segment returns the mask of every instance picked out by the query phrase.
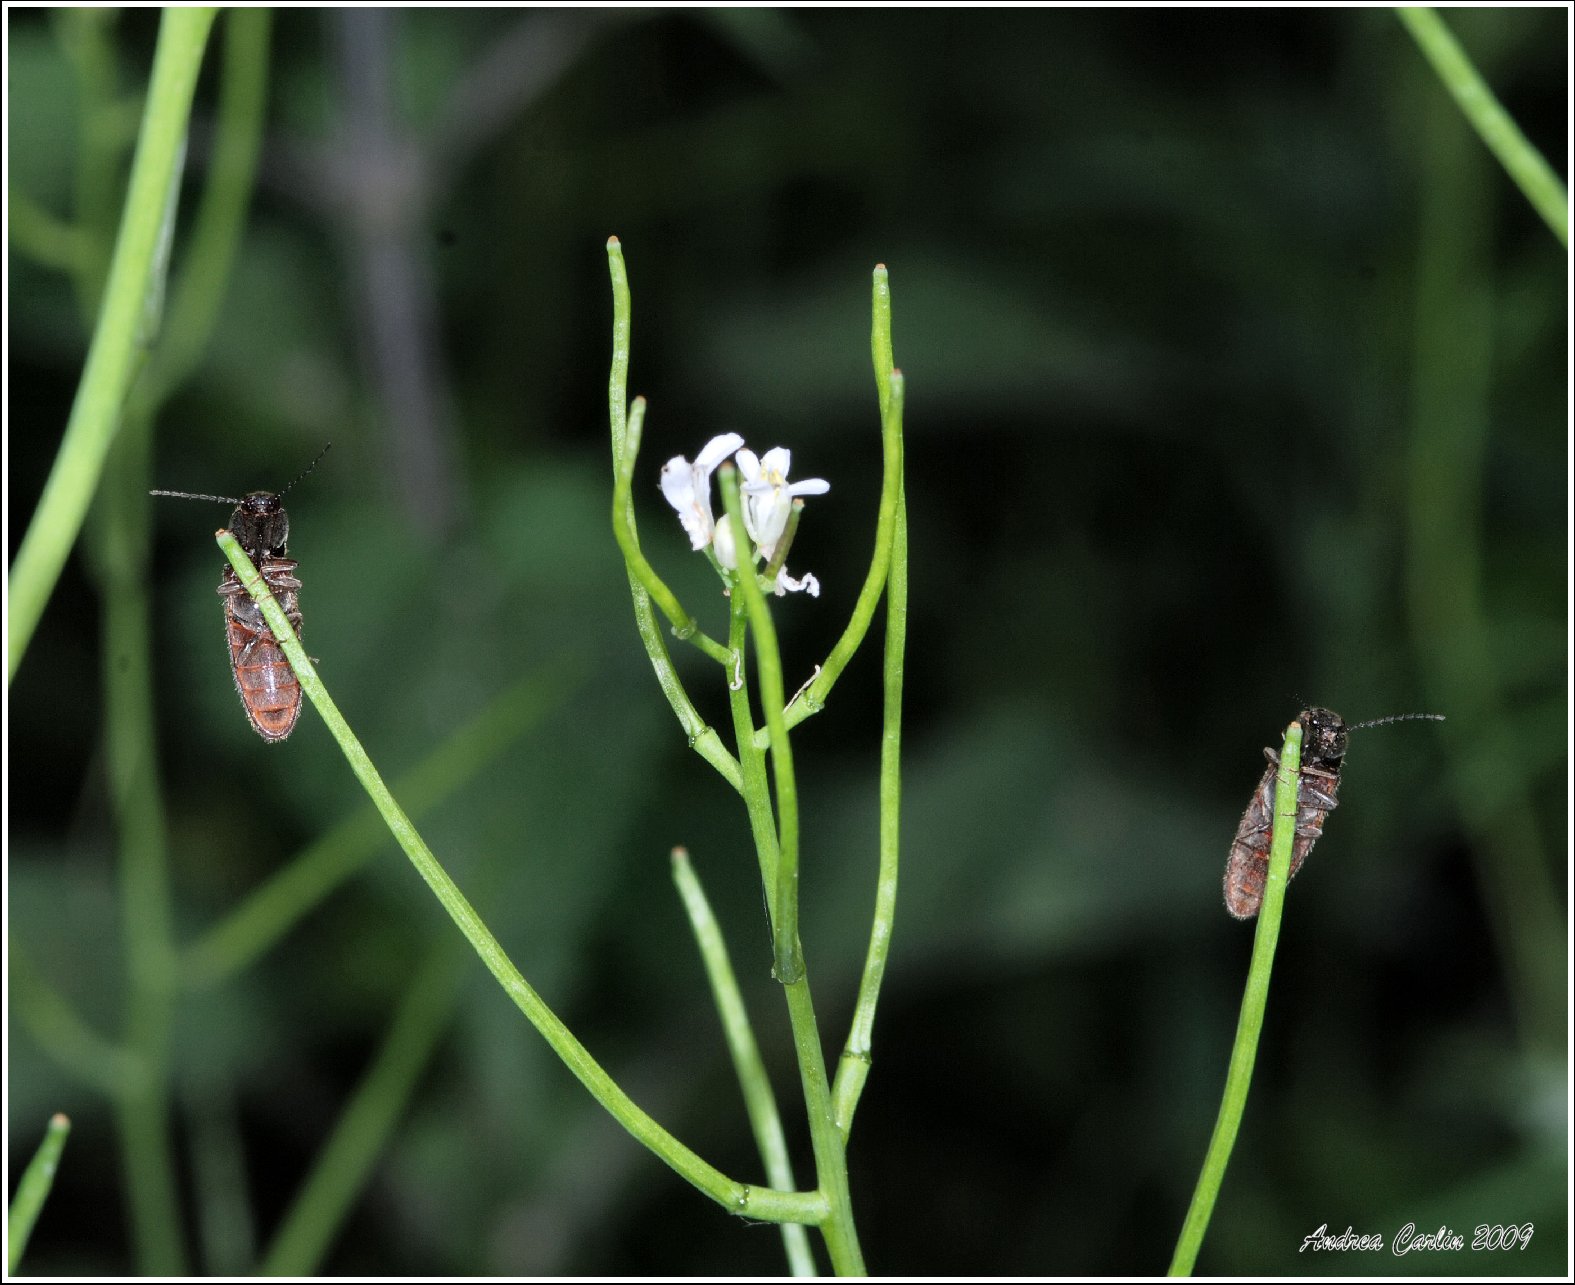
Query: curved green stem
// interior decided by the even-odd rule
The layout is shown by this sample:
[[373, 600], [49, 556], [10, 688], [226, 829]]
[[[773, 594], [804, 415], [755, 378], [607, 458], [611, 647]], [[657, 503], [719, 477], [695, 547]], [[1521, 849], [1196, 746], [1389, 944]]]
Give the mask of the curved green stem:
[[888, 387], [879, 398], [882, 422], [883, 478], [872, 560], [847, 627], [828, 656], [820, 672], [790, 716], [793, 725], [822, 708], [827, 696], [867, 633], [888, 574], [902, 478], [903, 448], [902, 426], [903, 390], [901, 376], [891, 366], [891, 304], [888, 272], [884, 265], [878, 265], [873, 273], [872, 306], [874, 347], [884, 354], [885, 367], [877, 382], [885, 381]]
[[1470, 58], [1433, 8], [1429, 7], [1399, 7], [1396, 11], [1461, 112], [1562, 244], [1568, 247], [1568, 192], [1538, 149], [1527, 139], [1474, 66]]
[[[722, 933], [686, 851], [680, 847], [672, 850], [672, 872], [702, 958], [768, 1181], [775, 1188], [788, 1191], [794, 1187], [792, 1168], [775, 1096], [755, 1039]], [[815, 1277], [816, 1270], [805, 1227], [785, 1222], [780, 1228], [791, 1272], [796, 1277]]]
[[93, 252], [90, 239], [81, 226], [56, 218], [26, 195], [13, 187], [7, 194], [7, 230], [9, 245], [39, 265], [76, 277], [89, 271]]
[[789, 1221], [818, 1225], [828, 1216], [828, 1200], [819, 1192], [783, 1192], [734, 1181], [695, 1154], [634, 1103], [596, 1061], [528, 983], [434, 855], [396, 801], [337, 708], [263, 580], [229, 530], [219, 530], [215, 538], [275, 634], [306, 696], [310, 699], [401, 848], [500, 986], [592, 1096], [633, 1136], [690, 1183], [735, 1214], [772, 1222]]
[[[850, 1027], [833, 1088], [837, 1125], [845, 1141], [871, 1065], [874, 1016], [891, 943], [899, 867], [901, 781], [900, 762], [902, 702], [907, 616], [907, 533], [905, 483], [900, 475], [886, 592], [887, 620], [884, 661], [883, 721], [879, 788], [880, 806], [879, 861], [875, 907], [864, 969]], [[900, 389], [901, 377], [894, 372], [890, 322], [890, 299], [883, 269], [878, 269], [872, 313], [871, 353], [883, 426], [888, 422], [894, 385]]]
[[44, 981], [31, 957], [13, 936], [7, 941], [11, 1010], [44, 1054], [64, 1073], [112, 1100], [129, 1085], [136, 1085], [147, 1073], [138, 1058], [122, 1046], [97, 1032], [68, 1000]]
[[[882, 431], [883, 479], [872, 561], [847, 626], [811, 684], [786, 712], [786, 723], [790, 729], [821, 710], [831, 690], [867, 634], [888, 573], [902, 487], [904, 449], [902, 431], [904, 392], [903, 377], [892, 365], [891, 326], [891, 302], [888, 272], [884, 265], [877, 265], [873, 275], [872, 304], [872, 354], [877, 367], [877, 382]], [[756, 732], [757, 743], [763, 746], [769, 741], [769, 727]]]
[[157, 293], [172, 199], [177, 185], [193, 91], [214, 8], [168, 9], [163, 14], [141, 133], [133, 163], [125, 207], [95, 332], [64, 436], [36, 510], [20, 546], [9, 577], [8, 684], [15, 674], [83, 521], [120, 422], [120, 414], [133, 377], [137, 354], [147, 341], [146, 308]]
[[730, 658], [726, 649], [699, 629], [694, 619], [685, 611], [675, 595], [650, 565], [639, 546], [632, 497], [632, 479], [641, 441], [646, 403], [644, 397], [636, 397], [630, 406], [626, 424], [624, 448], [617, 461], [612, 518], [614, 534], [629, 570], [668, 619], [677, 638], [693, 643], [719, 663], [726, 665]]
[[[695, 751], [722, 775], [735, 790], [743, 793], [743, 781], [738, 760], [727, 751], [715, 729], [706, 724], [686, 692], [674, 668], [662, 631], [656, 621], [649, 592], [625, 561], [637, 629], [660, 686]], [[627, 380], [630, 349], [631, 299], [619, 241], [613, 236], [607, 246], [614, 305], [612, 358], [609, 379], [609, 410], [615, 483], [624, 469], [624, 457], [628, 444], [628, 413]], [[632, 528], [632, 512], [621, 516], [614, 511], [615, 536], [626, 519]]]
[[1271, 852], [1249, 970], [1222, 1100], [1213, 1134], [1168, 1272], [1172, 1276], [1190, 1276], [1203, 1240], [1233, 1148], [1245, 1106], [1261, 1032], [1294, 840], [1303, 728], [1296, 720], [1286, 730], [1277, 775]]

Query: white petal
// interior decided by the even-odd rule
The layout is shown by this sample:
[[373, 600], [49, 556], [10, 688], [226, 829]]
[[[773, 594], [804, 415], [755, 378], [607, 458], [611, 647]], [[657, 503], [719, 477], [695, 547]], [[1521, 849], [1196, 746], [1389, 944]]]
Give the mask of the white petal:
[[752, 485], [759, 485], [761, 481], [760, 476], [761, 470], [760, 461], [753, 451], [746, 447], [737, 451], [736, 460], [740, 473], [744, 480], [746, 489]]
[[740, 434], [731, 432], [713, 437], [702, 449], [696, 459], [694, 467], [708, 476], [729, 456], [741, 447], [744, 440]]
[[777, 447], [767, 451], [761, 462], [768, 476], [774, 474], [779, 482], [785, 480], [790, 471], [791, 457], [791, 451], [787, 448]]
[[761, 548], [762, 554], [769, 559], [775, 551], [776, 544], [785, 532], [791, 512], [791, 503], [780, 489], [774, 489], [765, 496], [751, 497], [745, 509], [752, 511], [754, 520], [752, 535]]
[[789, 496], [810, 495], [820, 495], [829, 492], [830, 486], [826, 480], [818, 478], [813, 478], [791, 484], [787, 489]]
[[671, 458], [663, 467], [660, 476], [660, 484], [663, 494], [671, 505], [682, 514], [692, 506], [694, 499], [694, 485], [692, 469], [685, 456]]

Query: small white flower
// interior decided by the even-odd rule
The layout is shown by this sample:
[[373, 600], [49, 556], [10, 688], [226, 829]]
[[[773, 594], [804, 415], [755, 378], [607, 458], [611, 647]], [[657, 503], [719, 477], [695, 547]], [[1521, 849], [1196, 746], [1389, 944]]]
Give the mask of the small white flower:
[[[661, 468], [660, 483], [663, 494], [678, 513], [682, 525], [690, 537], [692, 549], [698, 551], [712, 540], [715, 527], [710, 498], [710, 477], [717, 467], [744, 444], [742, 436], [736, 433], [727, 433], [711, 438], [691, 465], [684, 456], [673, 457]], [[736, 565], [723, 557], [719, 547], [716, 552], [725, 565]]]
[[790, 484], [787, 480], [791, 462], [791, 453], [786, 447], [769, 450], [761, 459], [746, 448], [737, 451], [737, 463], [743, 479], [741, 490], [744, 500], [745, 524], [762, 557], [769, 563], [788, 524], [794, 496], [826, 494], [829, 490], [829, 482], [816, 478]]

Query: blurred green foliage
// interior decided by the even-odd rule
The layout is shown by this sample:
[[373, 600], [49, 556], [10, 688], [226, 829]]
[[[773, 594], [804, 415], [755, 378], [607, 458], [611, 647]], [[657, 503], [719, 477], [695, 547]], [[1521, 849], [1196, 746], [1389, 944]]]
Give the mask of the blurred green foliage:
[[[1459, 116], [1388, 11], [286, 11], [277, 15], [261, 185], [207, 359], [155, 425], [156, 485], [224, 493], [281, 486], [331, 439], [335, 453], [290, 498], [308, 650], [365, 744], [392, 780], [538, 665], [572, 657], [582, 678], [547, 716], [423, 822], [423, 832], [530, 978], [641, 1103], [726, 1171], [755, 1180], [759, 1169], [666, 857], [684, 842], [723, 921], [798, 1153], [811, 1170], [746, 826], [727, 788], [686, 749], [640, 654], [608, 517], [606, 236], [622, 238], [634, 287], [633, 390], [651, 398], [637, 499], [647, 553], [713, 634], [726, 611], [656, 490], [658, 464], [730, 428], [833, 484], [804, 520], [793, 555], [826, 589], [777, 613], [791, 686], [826, 653], [857, 593], [880, 485], [879, 426], [868, 374], [868, 271], [891, 266], [898, 361], [908, 378], [907, 475], [912, 548], [903, 867], [895, 946], [849, 1164], [865, 1256], [881, 1274], [1152, 1273], [1167, 1262], [1217, 1105], [1250, 942], [1220, 908], [1219, 874], [1268, 745], [1307, 702], [1357, 719], [1426, 709], [1451, 718], [1353, 737], [1340, 810], [1290, 895], [1252, 1099], [1199, 1268], [1213, 1274], [1556, 1273], [1567, 1263], [1567, 301], [1565, 255]], [[603, 1118], [473, 961], [416, 1094], [321, 1269], [334, 1274], [774, 1273], [779, 1237], [729, 1220]], [[447, 921], [392, 846], [233, 984], [180, 1002], [174, 1052], [178, 1155], [200, 1267], [242, 1271], [268, 1241]], [[312, 714], [284, 747], [264, 747], [237, 708], [223, 650], [213, 511], [169, 503], [155, 515], [156, 680], [177, 934], [189, 942], [363, 800]], [[8, 933], [33, 970], [105, 1036], [119, 1033], [125, 976], [103, 755], [99, 603], [74, 555], [9, 694]], [[874, 889], [879, 666], [868, 651], [796, 737], [803, 813], [803, 934], [828, 1043], [841, 1044]], [[71, 1115], [75, 1137], [24, 1264], [34, 1274], [129, 1272], [115, 1134], [104, 1102], [45, 1057], [12, 1006], [8, 1109], [14, 1171], [53, 1110]], [[10, 249], [9, 537], [13, 554], [59, 441], [85, 344], [70, 283]], [[11, 191], [70, 218], [80, 108], [46, 12], [8, 12]], [[1450, 9], [1445, 18], [1526, 134], [1555, 164], [1568, 153], [1565, 12]], [[1405, 1258], [1298, 1254], [1318, 1225], [1393, 1236], [1405, 1224], [1536, 1223], [1528, 1250]], [[146, 84], [155, 15], [128, 11], [116, 26], [111, 100]], [[216, 83], [209, 58], [188, 163], [190, 196], [202, 182]], [[710, 661], [678, 652], [703, 714], [728, 725]]]

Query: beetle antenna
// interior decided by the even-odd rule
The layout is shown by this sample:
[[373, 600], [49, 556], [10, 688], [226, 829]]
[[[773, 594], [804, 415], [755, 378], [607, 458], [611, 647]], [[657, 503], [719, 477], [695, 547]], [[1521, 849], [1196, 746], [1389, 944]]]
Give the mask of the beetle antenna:
[[331, 448], [332, 442], [326, 444], [322, 452], [308, 465], [306, 469], [276, 494], [281, 497], [313, 471], [318, 464]]
[[234, 505], [238, 505], [243, 502], [239, 498], [164, 490], [150, 490], [149, 495], [159, 497], [182, 498], [204, 501], [214, 501]]
[[1410, 720], [1420, 720], [1445, 721], [1445, 716], [1436, 714], [1412, 713], [1382, 718], [1349, 725], [1347, 730], [1352, 730]]

